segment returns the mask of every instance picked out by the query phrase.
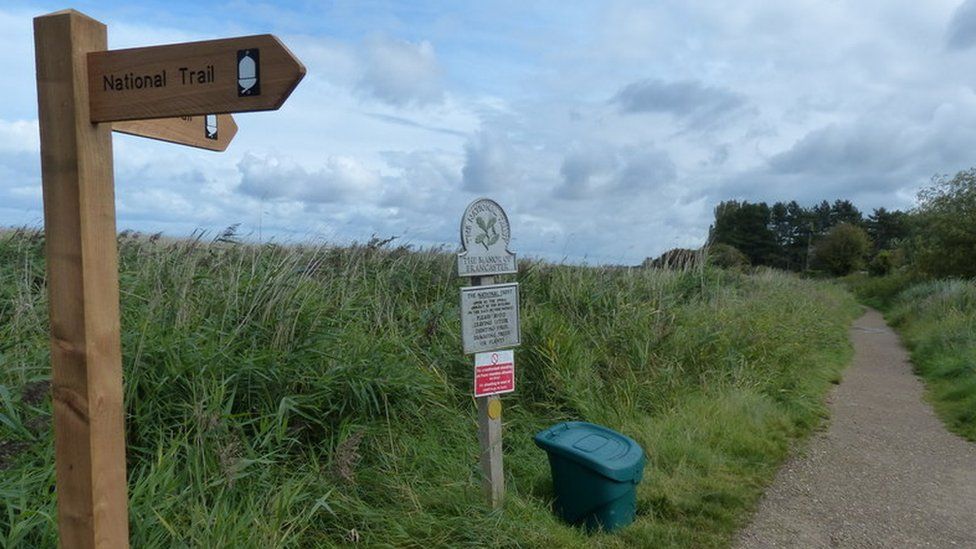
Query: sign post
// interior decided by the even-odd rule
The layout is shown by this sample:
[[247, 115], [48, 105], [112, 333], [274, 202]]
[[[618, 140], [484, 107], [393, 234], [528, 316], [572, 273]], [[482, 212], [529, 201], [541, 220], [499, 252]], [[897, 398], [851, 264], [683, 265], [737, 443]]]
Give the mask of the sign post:
[[491, 508], [501, 507], [505, 494], [502, 439], [502, 407], [499, 394], [514, 391], [514, 352], [501, 350], [519, 345], [520, 338], [517, 283], [507, 284], [495, 284], [495, 275], [517, 273], [516, 255], [507, 250], [511, 235], [507, 215], [497, 203], [486, 198], [473, 201], [466, 209], [461, 219], [461, 238], [463, 250], [458, 254], [458, 275], [471, 277], [470, 286], [461, 289], [462, 336], [465, 354], [477, 353], [475, 360], [475, 394], [478, 410], [478, 434], [480, 450], [480, 462], [487, 501]]
[[[115, 130], [221, 151], [237, 131], [232, 118], [208, 115], [278, 108], [305, 73], [304, 67], [271, 35], [107, 52], [107, 26], [72, 9], [34, 18], [34, 30], [48, 293], [49, 297], [52, 396], [58, 521], [61, 548], [125, 548], [129, 546], [119, 299], [119, 287], [111, 130]], [[104, 122], [141, 120], [117, 125]]]
[[128, 525], [118, 281], [111, 127], [90, 122], [86, 68], [86, 53], [107, 48], [107, 27], [71, 9], [36, 18], [34, 26], [50, 322], [51, 337], [52, 391], [58, 518], [61, 547], [128, 547]]

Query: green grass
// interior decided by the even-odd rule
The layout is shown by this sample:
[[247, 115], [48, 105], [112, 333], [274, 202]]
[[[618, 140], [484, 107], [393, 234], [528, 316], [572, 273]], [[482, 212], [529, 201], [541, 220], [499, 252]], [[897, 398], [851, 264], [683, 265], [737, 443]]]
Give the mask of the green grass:
[[[517, 352], [517, 393], [504, 397], [505, 455], [508, 495], [503, 511], [486, 512], [480, 487], [471, 359], [461, 354], [457, 287], [450, 253], [356, 246], [251, 246], [193, 240], [176, 242], [121, 236], [120, 265], [132, 546], [289, 547], [363, 545], [406, 547], [724, 547], [744, 521], [794, 440], [808, 433], [825, 415], [822, 396], [851, 356], [845, 330], [859, 308], [841, 286], [768, 271], [744, 274], [706, 268], [679, 271], [604, 269], [521, 262], [523, 344]], [[0, 233], [0, 444], [25, 443], [0, 474], [0, 546], [52, 546], [57, 542], [50, 399], [34, 397], [49, 375], [42, 236], [31, 231]], [[552, 490], [546, 457], [530, 440], [535, 431], [570, 418], [601, 423], [634, 437], [646, 450], [649, 462], [638, 490], [638, 519], [617, 535], [590, 535], [561, 523], [550, 513]]]
[[859, 273], [846, 276], [842, 280], [861, 302], [876, 309], [884, 311], [891, 307], [901, 292], [922, 280], [920, 276], [907, 272], [899, 272], [890, 275], [882, 276], [871, 276], [865, 273]]
[[949, 429], [976, 442], [976, 281], [949, 280], [925, 282], [912, 286], [898, 294], [887, 311], [887, 316], [897, 328], [911, 351], [913, 365], [927, 383], [927, 396]]

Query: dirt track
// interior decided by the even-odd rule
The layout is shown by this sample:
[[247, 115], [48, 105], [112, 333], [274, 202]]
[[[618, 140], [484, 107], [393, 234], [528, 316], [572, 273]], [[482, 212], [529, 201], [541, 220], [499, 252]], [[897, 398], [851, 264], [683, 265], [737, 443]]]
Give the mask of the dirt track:
[[878, 312], [869, 311], [850, 329], [855, 351], [854, 362], [845, 373], [844, 381], [830, 395], [831, 418], [828, 430], [815, 435], [806, 448], [784, 465], [757, 510], [753, 523], [739, 534], [737, 547], [976, 547], [976, 445], [948, 432], [922, 398], [923, 385], [911, 372], [908, 354]]

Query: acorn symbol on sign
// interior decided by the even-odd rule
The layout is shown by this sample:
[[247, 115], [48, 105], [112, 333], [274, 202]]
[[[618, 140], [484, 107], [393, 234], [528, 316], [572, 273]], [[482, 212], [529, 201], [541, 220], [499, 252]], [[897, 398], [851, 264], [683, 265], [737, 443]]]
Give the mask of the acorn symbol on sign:
[[210, 114], [205, 116], [205, 136], [207, 139], [216, 140], [218, 139], [218, 126], [217, 115]]
[[259, 49], [238, 50], [238, 96], [251, 96], [260, 94], [259, 76]]

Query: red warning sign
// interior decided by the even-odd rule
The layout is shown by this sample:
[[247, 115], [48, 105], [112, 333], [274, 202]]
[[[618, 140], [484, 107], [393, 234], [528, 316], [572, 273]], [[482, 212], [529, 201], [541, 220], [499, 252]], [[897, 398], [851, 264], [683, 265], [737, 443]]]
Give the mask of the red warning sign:
[[476, 353], [475, 358], [475, 376], [474, 385], [476, 397], [481, 397], [512, 392], [515, 390], [514, 350], [505, 350], [482, 353]]

